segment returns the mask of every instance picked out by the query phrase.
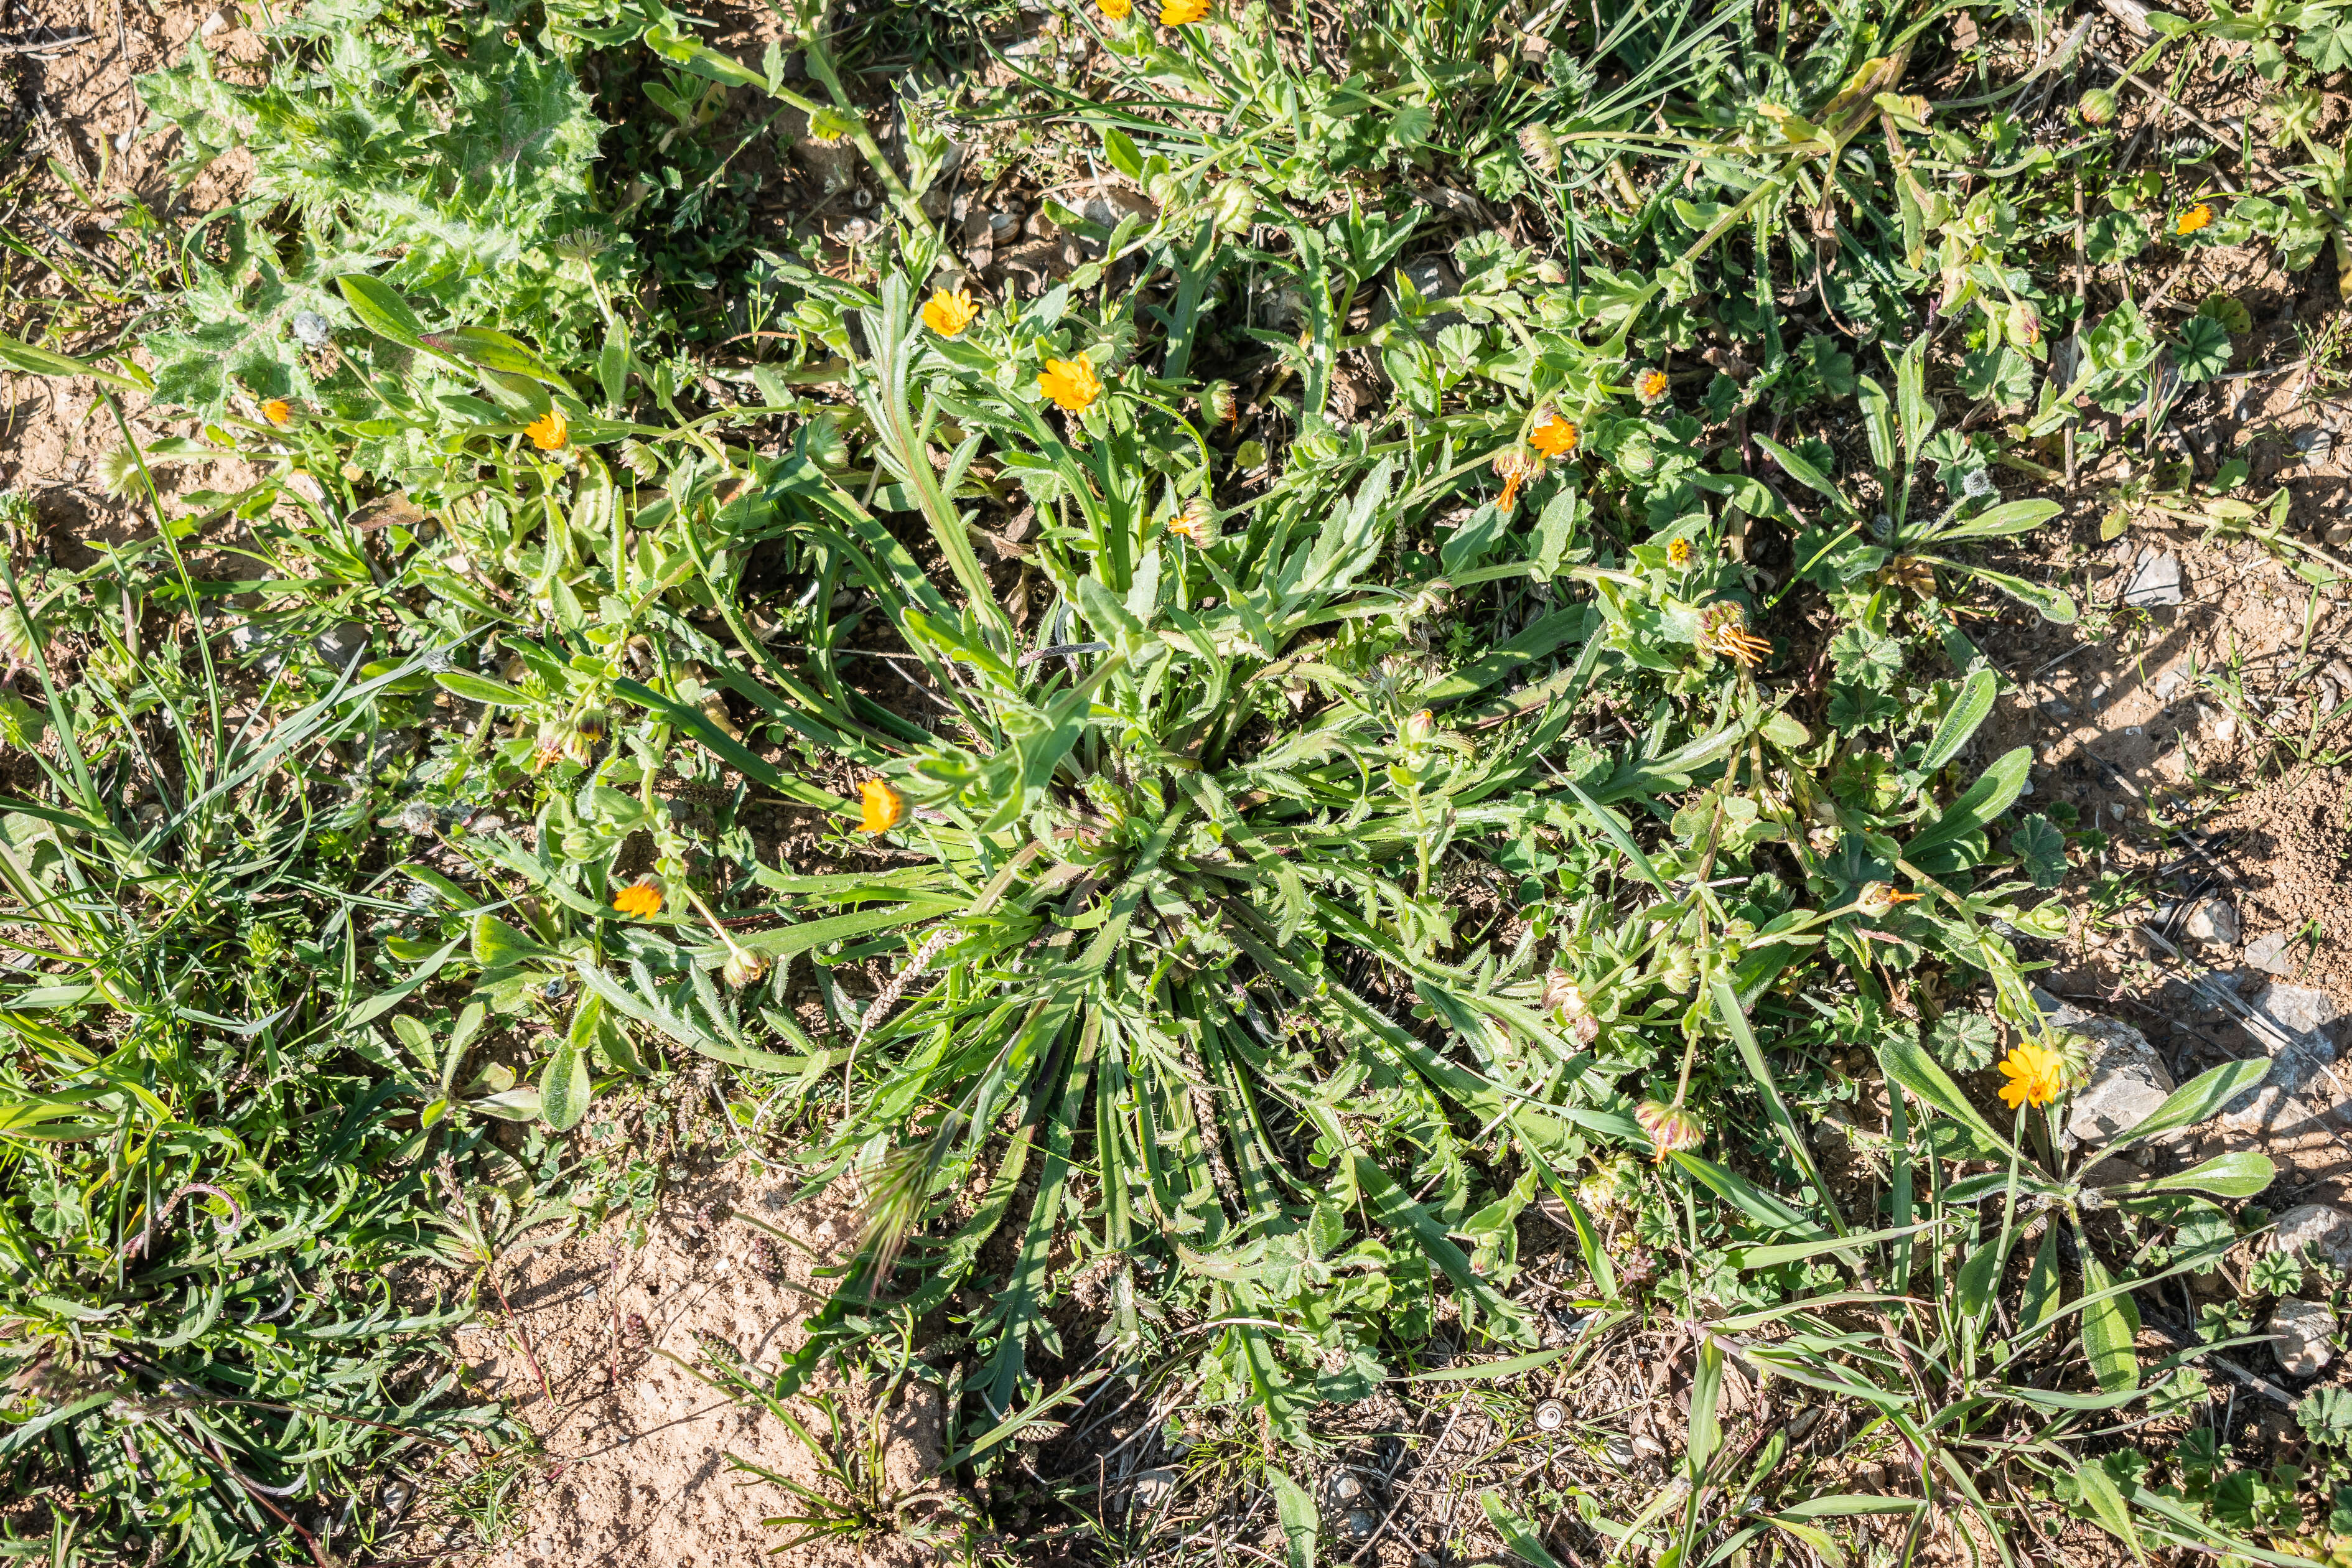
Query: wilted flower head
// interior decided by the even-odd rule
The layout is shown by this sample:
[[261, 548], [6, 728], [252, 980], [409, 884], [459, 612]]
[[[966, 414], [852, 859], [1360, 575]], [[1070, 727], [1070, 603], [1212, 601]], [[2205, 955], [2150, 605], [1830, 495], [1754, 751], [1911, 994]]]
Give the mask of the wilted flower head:
[[1710, 652], [1748, 667], [1757, 666], [1770, 651], [1770, 643], [1747, 630], [1744, 612], [1737, 603], [1726, 601], [1708, 607], [1702, 616], [1701, 642]]
[[1166, 524], [1170, 532], [1198, 548], [1215, 542], [1217, 535], [1213, 511], [1205, 497], [1195, 496], [1187, 500]]
[[399, 821], [402, 828], [412, 835], [422, 836], [433, 833], [438, 826], [438, 815], [433, 805], [424, 800], [412, 800], [404, 805], [400, 814]]
[[1889, 882], [1874, 881], [1863, 886], [1856, 897], [1856, 908], [1866, 917], [1875, 919], [1884, 917], [1899, 902], [1916, 901], [1920, 895], [1898, 892]]
[[1675, 570], [1684, 570], [1688, 568], [1696, 559], [1696, 548], [1687, 537], [1678, 537], [1669, 542], [1666, 550], [1667, 563]]
[[1554, 170], [1558, 163], [1560, 150], [1559, 139], [1549, 126], [1537, 122], [1522, 127], [1517, 133], [1517, 141], [1523, 156], [1529, 164], [1547, 174]]
[[1497, 478], [1504, 481], [1504, 489], [1496, 504], [1498, 511], [1508, 512], [1514, 508], [1517, 491], [1522, 484], [1540, 475], [1545, 462], [1542, 456], [1531, 448], [1515, 443], [1497, 451], [1492, 459], [1491, 468]]
[[1232, 384], [1222, 380], [1209, 383], [1202, 388], [1200, 397], [1202, 409], [1215, 424], [1234, 424], [1240, 413], [1235, 386]]
[[1697, 1147], [1706, 1138], [1705, 1124], [1696, 1113], [1678, 1103], [1669, 1106], [1651, 1100], [1638, 1106], [1634, 1117], [1656, 1149], [1655, 1163], [1662, 1163], [1669, 1152]]

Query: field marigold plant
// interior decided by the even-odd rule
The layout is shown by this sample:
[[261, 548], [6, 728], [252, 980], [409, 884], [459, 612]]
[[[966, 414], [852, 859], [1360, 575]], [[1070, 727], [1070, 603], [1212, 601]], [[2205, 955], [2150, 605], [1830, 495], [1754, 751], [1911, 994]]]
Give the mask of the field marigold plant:
[[560, 408], [551, 407], [547, 412], [525, 426], [524, 432], [538, 450], [553, 453], [565, 447], [569, 441], [569, 426], [567, 417]]
[[622, 889], [614, 897], [613, 907], [618, 913], [634, 918], [647, 918], [660, 913], [664, 903], [664, 894], [658, 883], [649, 879], [638, 881]]
[[860, 830], [869, 834], [881, 834], [898, 826], [907, 816], [906, 803], [898, 791], [882, 779], [873, 778], [862, 783], [860, 798], [861, 813]]

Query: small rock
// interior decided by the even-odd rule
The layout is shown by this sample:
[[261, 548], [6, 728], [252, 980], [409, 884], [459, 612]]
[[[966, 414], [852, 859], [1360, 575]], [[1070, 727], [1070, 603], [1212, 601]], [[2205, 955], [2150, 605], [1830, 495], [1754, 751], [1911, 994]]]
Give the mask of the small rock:
[[2333, 1358], [2331, 1340], [2337, 1327], [2334, 1314], [2325, 1304], [2292, 1299], [2280, 1301], [2271, 1314], [2270, 1326], [2273, 1354], [2281, 1369], [2291, 1376], [2306, 1377], [2318, 1373]]
[[1622, 1470], [1633, 1466], [1639, 1456], [1639, 1451], [1631, 1437], [1624, 1433], [1610, 1432], [1603, 1439], [1604, 1452], [1609, 1463]]
[[322, 632], [314, 639], [313, 646], [320, 658], [332, 668], [343, 668], [365, 655], [369, 647], [369, 636], [366, 627], [353, 622], [345, 622]]
[[2186, 932], [2191, 940], [2210, 945], [2234, 946], [2241, 935], [2239, 917], [2232, 904], [2221, 899], [2208, 899], [2201, 901], [2191, 910], [2185, 924]]
[[2310, 988], [2273, 983], [2262, 985], [2245, 999], [2252, 1016], [2245, 1020], [2246, 1031], [2268, 1055], [2272, 1065], [2263, 1081], [2227, 1104], [2217, 1121], [2225, 1132], [2245, 1135], [2258, 1133], [2276, 1135], [2311, 1129], [2321, 1118], [2303, 1094], [2336, 1058], [2337, 1050], [2326, 1029], [2341, 1014], [2330, 996]]
[[2151, 684], [2151, 693], [2158, 701], [2168, 703], [2179, 690], [2183, 683], [2183, 678], [2177, 670], [2166, 670], [2159, 674]]
[[2307, 1246], [2315, 1246], [2322, 1257], [2339, 1268], [2352, 1268], [2352, 1217], [2333, 1207], [2318, 1204], [2305, 1204], [2286, 1211], [2277, 1221], [2270, 1236], [2268, 1248], [2272, 1253], [2294, 1255]]
[[2137, 607], [2177, 605], [2182, 602], [2182, 570], [2178, 555], [2169, 552], [2157, 556], [2152, 550], [2143, 550], [2122, 593], [2122, 603]]
[[1329, 1492], [1333, 1500], [1343, 1504], [1353, 1501], [1362, 1495], [1363, 1488], [1361, 1481], [1350, 1472], [1342, 1469], [1334, 1476], [1329, 1483]]
[[2284, 933], [2271, 933], [2254, 939], [2247, 947], [2243, 956], [2248, 966], [2273, 974], [2284, 974], [2291, 972], [2293, 964], [2289, 956], [2290, 938]]
[[2053, 997], [2043, 1004], [2050, 1027], [2083, 1036], [2089, 1043], [2090, 1061], [2087, 1086], [2074, 1099], [2065, 1129], [2067, 1136], [2076, 1143], [2105, 1142], [2143, 1120], [2159, 1107], [2177, 1087], [2164, 1062], [2137, 1028], [2062, 1004], [2051, 1006]]
[[1129, 1507], [1135, 1511], [1152, 1511], [1163, 1505], [1173, 1494], [1177, 1482], [1177, 1472], [1171, 1468], [1156, 1468], [1137, 1472], [1133, 1479]]
[[1349, 1510], [1346, 1517], [1347, 1529], [1351, 1536], [1360, 1541], [1369, 1538], [1379, 1527], [1380, 1520], [1378, 1515], [1370, 1510], [1361, 1508]]

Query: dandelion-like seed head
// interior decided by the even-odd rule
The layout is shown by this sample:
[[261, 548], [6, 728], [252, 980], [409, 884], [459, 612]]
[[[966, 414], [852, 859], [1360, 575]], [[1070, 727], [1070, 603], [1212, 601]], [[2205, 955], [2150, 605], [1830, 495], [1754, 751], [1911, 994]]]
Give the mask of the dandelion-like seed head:
[[296, 312], [291, 319], [290, 326], [294, 336], [306, 349], [320, 350], [332, 341], [332, 328], [327, 318], [318, 312], [305, 310]]

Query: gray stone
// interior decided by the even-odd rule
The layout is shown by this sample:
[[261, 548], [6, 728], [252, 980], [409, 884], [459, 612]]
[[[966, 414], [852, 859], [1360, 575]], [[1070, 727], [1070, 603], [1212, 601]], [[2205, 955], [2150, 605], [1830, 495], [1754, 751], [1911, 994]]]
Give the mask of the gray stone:
[[313, 646], [320, 658], [331, 667], [341, 670], [367, 654], [370, 641], [367, 628], [356, 623], [345, 622], [320, 633], [314, 640]]
[[2162, 1059], [2137, 1028], [2061, 1003], [2053, 1008], [2044, 1002], [2047, 1022], [2053, 1030], [2071, 1032], [2085, 1039], [2089, 1057], [2088, 1081], [2070, 1105], [2064, 1131], [2075, 1143], [2098, 1143], [2114, 1137], [2152, 1114], [2177, 1088]]
[[2291, 972], [2293, 965], [2289, 953], [2290, 939], [2285, 933], [2270, 933], [2254, 939], [2247, 947], [2243, 956], [2246, 963], [2255, 969], [2273, 974], [2284, 974]]
[[2352, 1217], [2326, 1205], [2305, 1204], [2289, 1210], [2279, 1217], [2270, 1236], [2267, 1247], [2272, 1253], [2295, 1255], [2307, 1246], [2317, 1247], [2320, 1256], [2339, 1268], [2352, 1268]]
[[1133, 1476], [1130, 1506], [1135, 1512], [1155, 1511], [1172, 1497], [1177, 1482], [1177, 1472], [1171, 1468], [1157, 1468], [1139, 1471]]
[[2152, 550], [2142, 551], [2121, 595], [2125, 605], [2139, 607], [2176, 605], [2182, 602], [2182, 569], [2178, 554], [2168, 552], [2157, 556]]
[[2333, 1312], [2324, 1304], [2293, 1299], [2280, 1301], [2272, 1312], [2269, 1328], [2273, 1342], [2273, 1352], [2281, 1369], [2293, 1377], [2315, 1376], [2333, 1358], [2332, 1338], [2337, 1327]]
[[2336, 1059], [2337, 1048], [2326, 1030], [2341, 1012], [2326, 994], [2304, 987], [2272, 983], [2262, 985], [2244, 999], [2252, 1016], [2244, 1021], [2247, 1032], [2271, 1060], [2264, 1079], [2225, 1105], [2218, 1121], [2225, 1133], [2280, 1135], [2309, 1129], [2320, 1118], [2320, 1109], [2305, 1092], [2319, 1086], [2326, 1068]]
[[2221, 946], [2236, 945], [2241, 933], [2239, 917], [2233, 905], [2221, 899], [2206, 899], [2191, 909], [2184, 928], [2189, 937], [2200, 943]]

